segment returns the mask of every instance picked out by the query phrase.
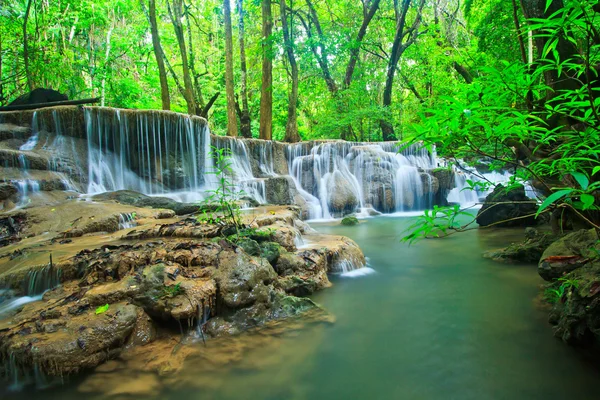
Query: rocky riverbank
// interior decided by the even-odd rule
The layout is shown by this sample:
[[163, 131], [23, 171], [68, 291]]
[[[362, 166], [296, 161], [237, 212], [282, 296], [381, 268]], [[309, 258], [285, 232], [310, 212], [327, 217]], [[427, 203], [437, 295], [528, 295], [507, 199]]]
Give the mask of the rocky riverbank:
[[142, 207], [139, 201], [122, 201], [133, 197], [129, 195], [106, 195], [93, 201], [66, 196], [58, 201], [34, 205], [2, 214], [4, 245], [0, 250], [0, 284], [4, 289], [4, 298], [37, 300], [18, 306], [8, 300], [0, 311], [0, 374], [14, 382], [36, 374], [48, 376], [66, 376], [93, 368], [138, 347], [175, 338], [197, 341], [233, 335], [280, 320], [303, 315], [317, 320], [330, 321], [328, 314], [306, 296], [331, 285], [328, 274], [366, 266], [364, 256], [356, 244], [346, 237], [319, 235], [300, 219], [300, 209], [294, 206], [271, 206], [250, 210], [243, 215], [244, 228], [238, 233], [226, 226], [202, 223], [193, 215], [177, 216], [173, 209]]

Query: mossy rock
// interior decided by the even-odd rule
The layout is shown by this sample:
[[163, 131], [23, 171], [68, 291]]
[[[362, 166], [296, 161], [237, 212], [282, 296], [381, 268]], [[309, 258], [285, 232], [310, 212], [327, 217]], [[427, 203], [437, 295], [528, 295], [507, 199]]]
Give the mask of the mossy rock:
[[281, 255], [282, 251], [286, 251], [277, 243], [273, 242], [264, 242], [261, 246], [261, 256], [267, 259], [271, 264], [275, 264]]
[[354, 216], [348, 216], [344, 218], [343, 218], [341, 222], [342, 225], [349, 226], [353, 226], [359, 224], [359, 220]]
[[237, 242], [238, 246], [242, 248], [247, 254], [254, 256], [260, 256], [261, 254], [261, 248], [258, 243], [254, 240], [248, 238], [244, 238], [242, 239], [241, 239]]

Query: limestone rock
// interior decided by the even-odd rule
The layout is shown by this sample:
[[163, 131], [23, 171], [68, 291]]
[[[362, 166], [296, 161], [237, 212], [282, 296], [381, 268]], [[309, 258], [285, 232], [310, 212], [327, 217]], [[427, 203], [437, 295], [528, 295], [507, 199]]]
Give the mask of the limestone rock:
[[530, 199], [526, 196], [524, 187], [521, 185], [508, 190], [502, 185], [497, 185], [492, 193], [487, 196], [483, 205], [479, 211], [476, 218], [477, 223], [481, 226], [488, 226], [493, 224], [498, 227], [531, 226], [539, 223], [534, 216], [538, 207], [534, 200]]
[[281, 176], [277, 177], [271, 177], [266, 179], [265, 182], [266, 200], [268, 204], [279, 205], [289, 205], [294, 204], [294, 200], [296, 192], [296, 188], [292, 177], [288, 176]]
[[25, 311], [19, 314], [23, 322], [9, 329], [0, 329], [0, 345], [3, 355], [11, 354], [16, 361], [18, 368], [31, 368], [35, 365], [39, 366], [43, 372], [49, 375], [61, 376], [94, 367], [105, 361], [118, 355], [127, 339], [134, 329], [137, 319], [137, 306], [121, 303], [111, 305], [105, 313], [96, 315], [93, 308], [77, 315], [72, 315], [62, 321], [63, 323], [54, 329], [43, 328], [39, 331], [34, 321], [30, 322], [34, 316], [34, 310], [29, 314]]
[[215, 280], [219, 288], [219, 297], [223, 301], [224, 305], [232, 309], [236, 309], [249, 306], [257, 302], [268, 302], [270, 290], [268, 286], [277, 276], [270, 263], [266, 260], [252, 257], [241, 251], [225, 251], [219, 255], [219, 267], [213, 274]]
[[329, 210], [335, 215], [339, 216], [351, 213], [355, 211], [359, 204], [359, 201], [356, 194], [353, 190], [350, 182], [343, 175], [338, 169], [330, 175], [325, 177], [327, 183], [328, 203]]

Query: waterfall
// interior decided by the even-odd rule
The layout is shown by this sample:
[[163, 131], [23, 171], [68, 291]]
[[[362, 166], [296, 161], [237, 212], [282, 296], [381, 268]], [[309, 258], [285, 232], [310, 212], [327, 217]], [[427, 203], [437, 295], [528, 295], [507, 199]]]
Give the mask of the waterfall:
[[[40, 179], [35, 170], [49, 171], [65, 188], [89, 194], [119, 190], [132, 190], [153, 196], [166, 196], [180, 201], [193, 202], [205, 199], [207, 191], [218, 188], [218, 177], [209, 173], [214, 170], [211, 154], [211, 145], [219, 149], [227, 148], [230, 153], [231, 180], [245, 202], [265, 204], [275, 198], [302, 206], [309, 219], [330, 219], [353, 213], [366, 216], [375, 212], [387, 213], [419, 211], [433, 206], [439, 185], [433, 171], [439, 163], [434, 149], [426, 149], [419, 145], [400, 146], [397, 142], [366, 143], [331, 140], [303, 142], [291, 144], [253, 139], [211, 136], [206, 121], [199, 117], [165, 111], [147, 110], [129, 110], [98, 107], [55, 107], [30, 112], [31, 132], [18, 149], [18, 167], [22, 171], [19, 186], [25, 203]], [[450, 191], [448, 200], [462, 204], [476, 203], [482, 194], [462, 191], [471, 175], [455, 170], [456, 189]], [[10, 122], [19, 119], [6, 114], [0, 116]], [[286, 189], [288, 196], [280, 196]]]
[[84, 112], [85, 125], [88, 147], [88, 193], [94, 193], [125, 189], [134, 190], [151, 195], [178, 192], [186, 192], [195, 194], [201, 199], [205, 181], [204, 171], [208, 163], [210, 139], [207, 125], [203, 119], [174, 113], [159, 111], [151, 111], [139, 112], [88, 107]]
[[33, 296], [42, 294], [46, 291], [54, 288], [60, 284], [62, 272], [61, 269], [50, 264], [39, 269], [33, 269], [28, 272], [27, 278], [24, 283], [24, 291], [29, 296]]
[[133, 227], [137, 226], [137, 222], [135, 220], [135, 215], [132, 213], [123, 213], [119, 214], [119, 230], [132, 228]]
[[[310, 217], [328, 219], [366, 208], [372, 208], [384, 212], [391, 212], [417, 210], [432, 206], [432, 195], [424, 196], [422, 171], [435, 169], [435, 155], [416, 145], [410, 146], [398, 153], [397, 143], [384, 143], [378, 144], [331, 141], [312, 145], [304, 143], [288, 145], [287, 152], [289, 170], [301, 194], [305, 199], [310, 208]], [[340, 208], [341, 204], [350, 205], [352, 209]], [[427, 176], [427, 182], [431, 185], [431, 177]]]

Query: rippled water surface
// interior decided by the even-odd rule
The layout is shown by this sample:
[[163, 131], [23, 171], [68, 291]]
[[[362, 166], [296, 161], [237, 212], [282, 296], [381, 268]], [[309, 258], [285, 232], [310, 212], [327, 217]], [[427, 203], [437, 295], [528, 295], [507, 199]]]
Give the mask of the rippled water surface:
[[183, 369], [175, 375], [162, 377], [124, 369], [98, 373], [59, 389], [27, 394], [27, 398], [52, 399], [75, 399], [82, 397], [109, 398], [108, 392], [123, 399], [150, 398], [146, 391], [166, 400], [225, 399], [436, 399], [599, 399], [600, 371], [575, 350], [554, 339], [544, 311], [539, 310], [535, 301], [540, 281], [534, 266], [499, 264], [481, 257], [482, 251], [519, 238], [520, 231], [474, 231], [440, 240], [425, 240], [410, 247], [399, 243], [402, 232], [413, 219], [378, 217], [351, 228], [330, 224], [314, 224], [320, 232], [348, 235], [361, 246], [376, 273], [354, 278], [333, 278], [333, 287], [312, 297], [335, 317], [334, 324], [310, 323], [295, 329], [271, 329], [219, 343], [211, 341], [188, 358]]

